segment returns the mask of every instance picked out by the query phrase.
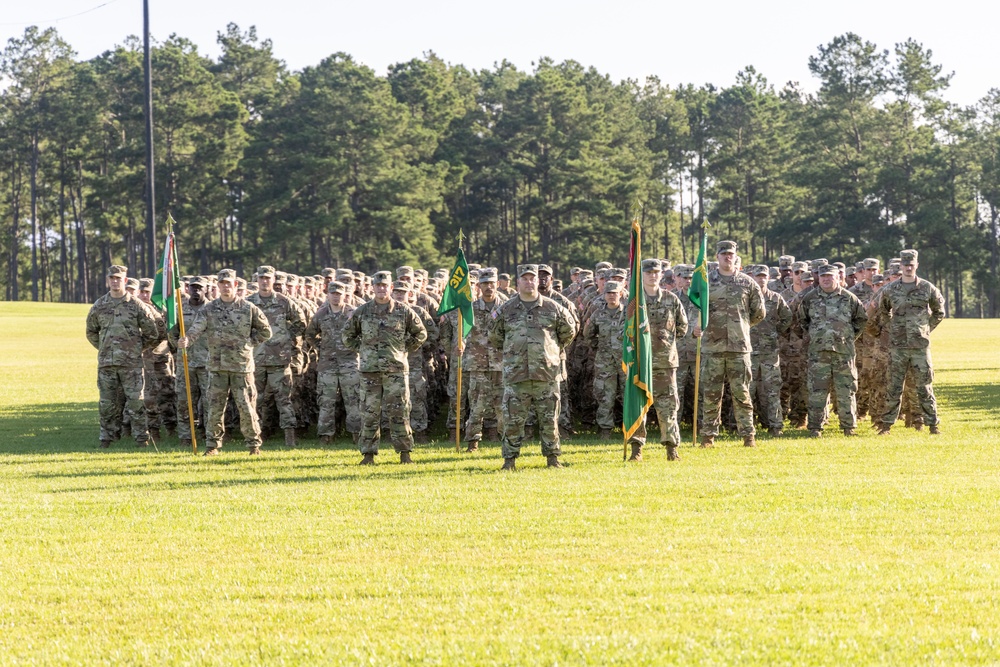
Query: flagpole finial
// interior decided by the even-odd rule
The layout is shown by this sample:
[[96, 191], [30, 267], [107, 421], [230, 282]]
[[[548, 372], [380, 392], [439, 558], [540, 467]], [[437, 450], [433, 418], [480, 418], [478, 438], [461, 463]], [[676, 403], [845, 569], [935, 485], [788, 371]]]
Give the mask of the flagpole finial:
[[465, 239], [464, 233], [462, 229], [460, 227], [457, 237], [459, 248], [462, 248], [464, 239]]
[[633, 219], [638, 219], [639, 215], [639, 212], [643, 210], [643, 206], [640, 198], [637, 194], [633, 204], [633, 216], [632, 214]]

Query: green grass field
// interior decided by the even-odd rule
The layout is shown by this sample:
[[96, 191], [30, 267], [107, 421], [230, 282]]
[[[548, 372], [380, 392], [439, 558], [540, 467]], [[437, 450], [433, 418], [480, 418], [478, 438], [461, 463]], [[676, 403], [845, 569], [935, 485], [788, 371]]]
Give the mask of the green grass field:
[[621, 446], [580, 439], [564, 444], [566, 470], [546, 470], [536, 442], [526, 447], [518, 474], [501, 474], [498, 445], [460, 456], [444, 441], [417, 448], [415, 466], [401, 467], [390, 451], [374, 469], [358, 468], [359, 455], [347, 441], [323, 448], [313, 439], [291, 452], [270, 441], [259, 459], [232, 443], [215, 459], [196, 457], [165, 440], [155, 452], [117, 443], [112, 451], [97, 451], [96, 353], [84, 339], [85, 306], [1, 303], [0, 313], [0, 664], [770, 664], [1000, 664], [1000, 321], [946, 320], [933, 336], [943, 436], [934, 437], [897, 426], [889, 437], [876, 438], [866, 422], [860, 438], [805, 439], [802, 431], [747, 451], [733, 438], [711, 451], [684, 446], [680, 463], [668, 463], [664, 452], [652, 447], [641, 466], [621, 463]]

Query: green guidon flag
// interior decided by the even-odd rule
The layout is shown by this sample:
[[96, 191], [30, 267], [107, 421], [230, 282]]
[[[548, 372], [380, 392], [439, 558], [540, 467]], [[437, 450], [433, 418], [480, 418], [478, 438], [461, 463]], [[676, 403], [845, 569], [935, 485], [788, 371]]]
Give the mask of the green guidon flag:
[[474, 316], [472, 306], [473, 299], [468, 275], [469, 271], [463, 250], [459, 247], [455, 264], [449, 278], [438, 309], [438, 317], [457, 308], [462, 316], [462, 339], [467, 338], [474, 325]]
[[646, 415], [653, 402], [653, 396], [651, 391], [652, 367], [650, 330], [646, 312], [645, 295], [642, 284], [641, 259], [641, 227], [635, 219], [632, 224], [630, 258], [629, 298], [626, 309], [625, 329], [623, 339], [622, 367], [626, 377], [623, 394], [623, 432], [626, 442], [644, 423]]
[[700, 311], [700, 327], [703, 332], [707, 328], [709, 316], [709, 291], [706, 260], [707, 250], [707, 233], [703, 232], [700, 250], [695, 270], [692, 277], [688, 292], [688, 296], [691, 301]]
[[171, 219], [168, 223], [168, 233], [165, 245], [161, 266], [156, 272], [151, 300], [158, 308], [165, 310], [166, 325], [169, 330], [177, 323], [177, 301], [176, 296], [180, 286], [180, 280], [177, 270], [177, 257], [174, 234], [172, 230]]

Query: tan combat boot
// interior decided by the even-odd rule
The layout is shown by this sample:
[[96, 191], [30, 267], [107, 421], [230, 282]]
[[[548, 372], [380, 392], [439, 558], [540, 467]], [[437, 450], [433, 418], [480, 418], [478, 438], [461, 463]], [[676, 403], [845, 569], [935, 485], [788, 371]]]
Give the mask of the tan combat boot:
[[285, 445], [289, 447], [297, 447], [297, 438], [296, 429], [292, 428], [284, 429], [285, 441]]
[[714, 436], [703, 436], [700, 448], [714, 448]]
[[744, 437], [744, 441], [743, 443], [744, 447], [756, 447], [755, 436], [753, 435], [749, 435]]
[[680, 460], [678, 452], [678, 445], [674, 444], [667, 443], [666, 445], [668, 461], [675, 461]]
[[547, 458], [547, 467], [552, 468], [564, 468], [563, 464], [559, 460], [558, 455], [548, 455]]
[[359, 465], [366, 466], [375, 466], [374, 454], [368, 453], [363, 455], [363, 458]]
[[500, 471], [516, 471], [516, 458], [505, 458], [504, 463]]
[[631, 455], [628, 459], [628, 461], [633, 462], [642, 462], [642, 445], [638, 443], [633, 442], [631, 445]]
[[473, 452], [478, 451], [479, 447], [479, 440], [472, 440], [467, 443], [467, 447], [465, 451], [468, 452]]
[[406, 451], [402, 451], [404, 452], [400, 452], [400, 464], [411, 464], [413, 463], [410, 452]]

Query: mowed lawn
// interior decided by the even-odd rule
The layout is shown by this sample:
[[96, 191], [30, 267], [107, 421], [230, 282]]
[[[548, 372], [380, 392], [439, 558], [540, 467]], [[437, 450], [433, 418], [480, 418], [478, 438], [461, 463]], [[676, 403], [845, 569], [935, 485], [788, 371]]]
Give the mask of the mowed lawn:
[[566, 469], [546, 470], [536, 442], [527, 445], [516, 474], [501, 474], [498, 444], [469, 455], [442, 441], [418, 447], [414, 466], [400, 467], [389, 447], [373, 470], [356, 466], [360, 456], [347, 440], [326, 448], [309, 439], [292, 452], [270, 441], [258, 459], [231, 442], [215, 460], [191, 455], [166, 438], [158, 450], [137, 450], [124, 440], [109, 451], [97, 451], [96, 353], [84, 339], [85, 306], [1, 303], [0, 308], [0, 664], [594, 664], [997, 664], [1000, 657], [1000, 321], [948, 320], [933, 334], [936, 384], [944, 434], [936, 437], [897, 426], [889, 437], [877, 438], [866, 421], [858, 439], [840, 438], [833, 427], [818, 441], [798, 431], [748, 451], [734, 437], [707, 451], [685, 445], [676, 464], [653, 446], [640, 466], [622, 464], [621, 446], [580, 438], [564, 444]]

